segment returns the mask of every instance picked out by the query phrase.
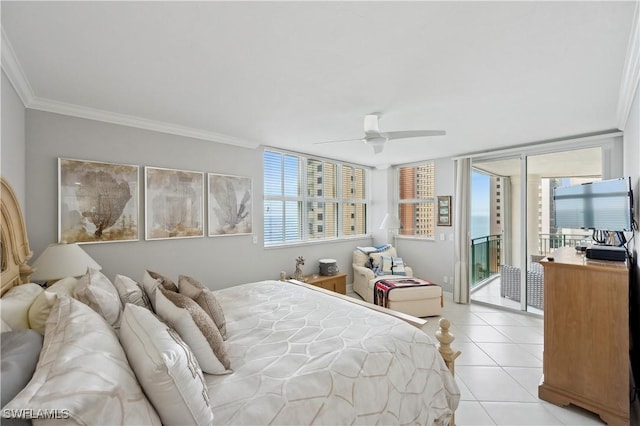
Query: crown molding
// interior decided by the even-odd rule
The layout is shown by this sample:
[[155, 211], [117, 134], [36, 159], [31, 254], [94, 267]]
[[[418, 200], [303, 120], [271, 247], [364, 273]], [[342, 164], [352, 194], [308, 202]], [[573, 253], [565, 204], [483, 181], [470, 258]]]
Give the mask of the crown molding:
[[205, 130], [123, 114], [42, 98], [35, 96], [34, 92], [7, 36], [2, 27], [1, 32], [1, 66], [26, 108], [82, 118], [170, 134], [249, 148], [257, 148], [259, 143], [223, 134]]
[[640, 2], [636, 2], [631, 32], [628, 44], [627, 51], [618, 100], [617, 119], [618, 128], [624, 130], [628, 119], [634, 98], [640, 82], [640, 28], [639, 24], [640, 6]]
[[1, 28], [1, 67], [7, 77], [15, 89], [23, 104], [27, 107], [31, 104], [34, 98], [34, 93], [32, 88], [9, 40], [5, 33], [4, 28]]
[[27, 108], [44, 111], [103, 122], [148, 130], [214, 142], [249, 148], [257, 148], [259, 143], [223, 134], [190, 127], [123, 114], [67, 103], [40, 98], [35, 98]]

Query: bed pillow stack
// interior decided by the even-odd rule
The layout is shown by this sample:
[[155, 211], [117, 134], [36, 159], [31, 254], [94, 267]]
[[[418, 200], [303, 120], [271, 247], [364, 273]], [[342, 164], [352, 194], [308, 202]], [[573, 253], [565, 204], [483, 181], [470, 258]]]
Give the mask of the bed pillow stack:
[[101, 316], [88, 306], [72, 298], [63, 296], [57, 298], [46, 324], [44, 340], [35, 372], [29, 383], [3, 408], [28, 415], [26, 408], [36, 408], [55, 413], [61, 423], [94, 424], [97, 419], [104, 424], [135, 425], [139, 424], [160, 425], [160, 420], [154, 408], [146, 398], [128, 363], [127, 358], [114, 329]]

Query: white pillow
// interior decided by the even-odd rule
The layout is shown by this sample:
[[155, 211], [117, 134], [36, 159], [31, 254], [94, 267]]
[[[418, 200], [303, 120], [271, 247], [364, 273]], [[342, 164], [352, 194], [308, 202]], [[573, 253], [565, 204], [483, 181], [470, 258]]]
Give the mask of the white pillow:
[[78, 281], [75, 277], [67, 277], [56, 282], [41, 293], [37, 297], [32, 304], [28, 312], [30, 327], [41, 334], [44, 334], [45, 330], [45, 324], [58, 295], [73, 297], [73, 291]]
[[27, 329], [30, 328], [28, 313], [30, 307], [38, 295], [43, 292], [43, 288], [39, 285], [34, 283], [19, 285], [12, 288], [0, 298], [0, 315], [3, 321], [13, 330]]
[[[231, 372], [219, 361], [211, 345], [223, 345], [223, 339], [213, 321], [207, 316], [210, 323], [208, 327], [204, 326], [210, 336], [207, 337], [201, 329], [204, 325], [196, 323], [189, 310], [177, 306], [165, 296], [167, 290], [156, 291], [156, 312], [158, 316], [176, 330], [180, 336], [190, 348], [193, 352], [203, 372], [214, 374], [225, 374]], [[202, 309], [196, 306], [201, 311], [200, 315], [207, 315]]]
[[154, 278], [150, 275], [148, 271], [145, 271], [142, 281], [142, 285], [144, 290], [145, 291], [155, 313], [156, 308], [155, 303], [156, 303], [155, 298], [155, 294], [157, 289], [161, 284], [161, 279]]
[[0, 332], [7, 332], [12, 331], [12, 329], [4, 320], [0, 320], [1, 322]]
[[164, 324], [149, 310], [132, 304], [126, 304], [120, 330], [120, 340], [135, 373], [146, 394], [156, 408], [164, 425], [194, 424], [209, 425], [213, 423], [213, 418], [208, 391], [202, 372], [192, 352], [176, 331]]
[[129, 277], [117, 274], [113, 283], [119, 295], [123, 307], [127, 303], [131, 303], [148, 309], [152, 309], [151, 303], [147, 296], [145, 291], [139, 283]]
[[69, 297], [60, 296], [54, 305], [47, 323], [42, 349], [36, 370], [30, 382], [4, 409], [29, 412], [23, 409], [45, 410], [71, 416], [65, 423], [85, 424], [126, 425], [160, 424], [160, 419], [140, 387], [129, 365], [125, 354], [112, 327], [96, 312], [82, 303]]
[[122, 307], [118, 293], [116, 289], [108, 278], [97, 269], [88, 268], [87, 273], [78, 279], [78, 282], [73, 292], [73, 296], [93, 309], [97, 312], [111, 325], [118, 328], [121, 319]]

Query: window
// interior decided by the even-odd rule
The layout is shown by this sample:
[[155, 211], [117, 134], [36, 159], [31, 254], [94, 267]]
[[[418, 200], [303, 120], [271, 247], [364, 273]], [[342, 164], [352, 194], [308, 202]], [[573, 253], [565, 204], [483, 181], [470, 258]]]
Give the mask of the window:
[[367, 234], [366, 215], [368, 204], [366, 187], [368, 174], [366, 169], [333, 161], [307, 158], [303, 156], [270, 150], [264, 150], [264, 237], [265, 245], [283, 244]]
[[398, 213], [401, 226], [400, 235], [406, 235], [433, 238], [435, 234], [435, 167], [433, 161], [419, 165], [403, 167], [398, 167]]

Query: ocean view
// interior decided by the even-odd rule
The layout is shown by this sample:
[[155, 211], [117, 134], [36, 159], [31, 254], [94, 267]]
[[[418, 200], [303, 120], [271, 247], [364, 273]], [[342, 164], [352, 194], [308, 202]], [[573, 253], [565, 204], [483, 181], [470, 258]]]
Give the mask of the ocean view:
[[477, 238], [489, 235], [490, 226], [489, 225], [489, 216], [479, 215], [472, 215], [471, 220], [471, 239]]

